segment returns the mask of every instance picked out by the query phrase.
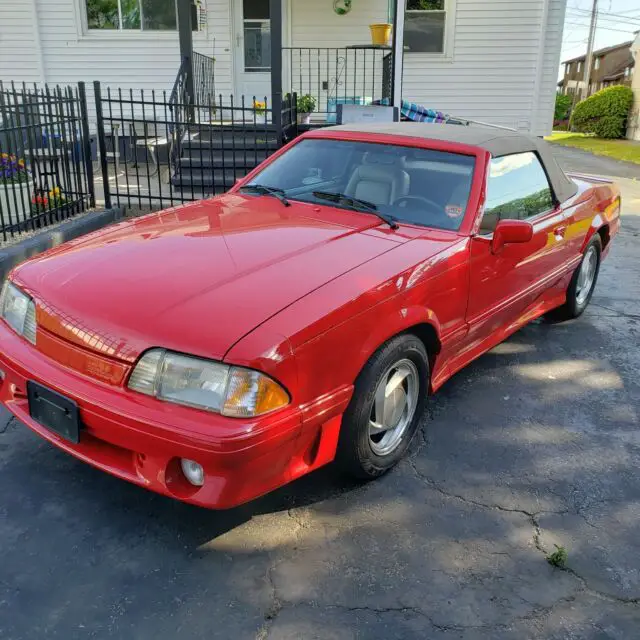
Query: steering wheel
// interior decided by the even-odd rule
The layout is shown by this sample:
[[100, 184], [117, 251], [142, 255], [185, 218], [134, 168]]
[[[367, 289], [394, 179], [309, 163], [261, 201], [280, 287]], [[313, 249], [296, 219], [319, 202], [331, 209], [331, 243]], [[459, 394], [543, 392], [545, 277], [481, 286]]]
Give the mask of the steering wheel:
[[446, 215], [441, 205], [425, 197], [419, 196], [411, 195], [409, 196], [404, 196], [397, 199], [393, 202], [393, 205], [401, 209], [406, 208], [406, 205], [412, 202], [418, 203], [422, 205], [426, 205], [432, 208], [434, 213], [441, 215]]

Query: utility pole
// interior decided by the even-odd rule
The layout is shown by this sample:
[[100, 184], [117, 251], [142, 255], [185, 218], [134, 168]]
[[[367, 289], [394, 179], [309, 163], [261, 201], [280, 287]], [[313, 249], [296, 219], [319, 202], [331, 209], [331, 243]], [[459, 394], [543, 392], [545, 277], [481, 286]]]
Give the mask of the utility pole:
[[581, 99], [584, 100], [588, 95], [590, 76], [592, 65], [592, 58], [593, 48], [596, 30], [597, 16], [597, 6], [598, 0], [594, 0], [592, 9], [590, 27], [587, 49], [585, 60], [583, 80], [584, 86], [581, 92]]

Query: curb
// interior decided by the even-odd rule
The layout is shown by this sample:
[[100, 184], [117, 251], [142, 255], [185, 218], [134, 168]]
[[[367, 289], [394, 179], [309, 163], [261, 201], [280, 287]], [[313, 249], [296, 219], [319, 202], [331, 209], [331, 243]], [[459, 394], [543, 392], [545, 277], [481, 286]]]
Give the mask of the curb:
[[99, 229], [119, 220], [124, 217], [124, 210], [121, 206], [101, 211], [90, 213], [77, 220], [71, 220], [58, 226], [50, 231], [44, 230], [40, 233], [8, 247], [0, 250], [0, 283], [15, 266], [27, 259], [70, 240]]

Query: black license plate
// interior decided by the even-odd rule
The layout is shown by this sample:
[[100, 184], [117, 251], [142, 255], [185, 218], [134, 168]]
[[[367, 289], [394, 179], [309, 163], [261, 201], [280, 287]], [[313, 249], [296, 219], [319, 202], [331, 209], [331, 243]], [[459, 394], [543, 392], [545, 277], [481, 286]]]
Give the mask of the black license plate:
[[30, 415], [38, 423], [73, 443], [79, 443], [80, 422], [78, 406], [76, 402], [63, 396], [58, 393], [32, 381], [27, 381], [27, 389]]

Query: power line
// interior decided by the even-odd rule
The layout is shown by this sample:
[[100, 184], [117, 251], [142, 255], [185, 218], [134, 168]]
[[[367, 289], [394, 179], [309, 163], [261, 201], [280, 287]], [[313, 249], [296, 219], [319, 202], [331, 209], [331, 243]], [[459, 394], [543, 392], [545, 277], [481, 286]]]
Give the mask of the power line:
[[[598, 30], [603, 30], [615, 32], [624, 33], [630, 35], [632, 35], [636, 32], [618, 29], [606, 26], [597, 26]], [[585, 28], [590, 27], [587, 24], [570, 22], [565, 23], [572, 26], [577, 26]]]
[[[630, 20], [633, 22], [637, 21], [640, 22], [640, 19], [636, 18], [633, 16], [628, 16], [620, 14], [605, 12], [598, 12], [598, 19], [602, 19], [612, 21], [621, 22], [625, 22]], [[590, 11], [577, 8], [570, 8], [566, 11], [571, 12], [577, 12], [587, 17], [590, 15]]]
[[[601, 16], [599, 14], [598, 19], [599, 23], [603, 21], [608, 28], [612, 28], [623, 27], [627, 26], [633, 30], [640, 29], [640, 21], [637, 23], [631, 23], [617, 19], [610, 20], [601, 20]], [[584, 20], [589, 20], [588, 16], [584, 15], [576, 15], [568, 14], [566, 19], [575, 21]]]

